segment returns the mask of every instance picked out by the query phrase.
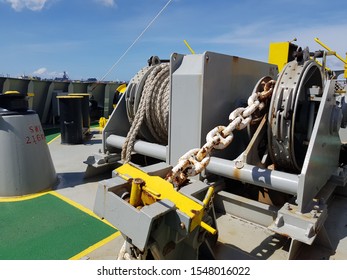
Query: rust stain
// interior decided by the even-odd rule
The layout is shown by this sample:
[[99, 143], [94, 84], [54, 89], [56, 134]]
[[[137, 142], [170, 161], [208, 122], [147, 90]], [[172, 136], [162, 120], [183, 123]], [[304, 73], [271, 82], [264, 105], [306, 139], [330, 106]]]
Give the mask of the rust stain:
[[235, 168], [233, 173], [233, 177], [238, 180], [240, 180], [241, 176], [240, 171], [238, 168]]

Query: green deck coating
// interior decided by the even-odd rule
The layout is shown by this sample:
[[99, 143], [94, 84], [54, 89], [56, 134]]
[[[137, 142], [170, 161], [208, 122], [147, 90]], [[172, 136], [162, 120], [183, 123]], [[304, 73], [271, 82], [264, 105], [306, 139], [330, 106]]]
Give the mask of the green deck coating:
[[60, 135], [60, 128], [48, 128], [50, 129], [45, 129], [44, 132], [46, 137], [46, 141], [47, 143], [51, 141], [59, 135]]
[[5, 260], [66, 260], [76, 255], [91, 246], [116, 232], [117, 230], [77, 208], [49, 193], [39, 197], [27, 200], [12, 202], [0, 202], [0, 259]]

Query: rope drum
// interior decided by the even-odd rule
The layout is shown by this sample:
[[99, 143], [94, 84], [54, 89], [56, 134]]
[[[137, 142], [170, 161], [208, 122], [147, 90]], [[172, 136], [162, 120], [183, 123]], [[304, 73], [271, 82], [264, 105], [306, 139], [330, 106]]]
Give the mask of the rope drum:
[[141, 93], [140, 100], [133, 119], [132, 124], [122, 148], [122, 161], [126, 163], [130, 161], [131, 155], [136, 138], [140, 131], [141, 127], [144, 123], [149, 132], [150, 136], [158, 143], [163, 145], [167, 145], [168, 139], [168, 121], [169, 113], [170, 91], [170, 86], [169, 63], [163, 63], [156, 65], [149, 68], [146, 74], [148, 74], [146, 78]]

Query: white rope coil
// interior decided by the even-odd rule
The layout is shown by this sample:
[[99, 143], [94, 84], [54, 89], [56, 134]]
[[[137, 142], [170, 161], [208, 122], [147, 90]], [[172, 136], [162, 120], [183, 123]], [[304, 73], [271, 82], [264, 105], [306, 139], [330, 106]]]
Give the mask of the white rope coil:
[[122, 148], [122, 159], [124, 163], [129, 162], [131, 158], [131, 155], [136, 138], [143, 122], [145, 123], [153, 137], [160, 144], [166, 145], [168, 141], [168, 124], [170, 89], [169, 63], [164, 63], [154, 66], [154, 68], [147, 78], [143, 89], [140, 102], [132, 124]]

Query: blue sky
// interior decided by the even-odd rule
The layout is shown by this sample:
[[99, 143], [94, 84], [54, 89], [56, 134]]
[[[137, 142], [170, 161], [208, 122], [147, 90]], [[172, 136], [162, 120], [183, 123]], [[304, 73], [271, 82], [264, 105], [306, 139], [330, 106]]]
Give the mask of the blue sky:
[[[345, 0], [324, 1], [320, 0], [293, 1], [285, 0], [173, 0], [117, 65], [105, 78], [105, 80], [129, 80], [144, 66], [150, 56], [155, 55], [166, 59], [174, 52], [185, 54], [190, 53], [183, 40], [187, 40], [197, 54], [210, 51], [264, 61], [268, 60], [268, 46], [270, 42], [287, 41], [297, 38], [297, 45], [304, 47], [308, 46], [312, 50], [323, 49], [313, 40], [316, 36], [344, 57], [347, 50], [347, 10]], [[61, 76], [65, 70], [71, 79], [102, 78], [122, 55], [169, 0], [0, 0], [0, 75], [18, 76], [23, 75], [34, 75], [46, 78]], [[337, 59], [329, 58], [328, 64], [334, 69], [340, 69], [344, 66]]]

